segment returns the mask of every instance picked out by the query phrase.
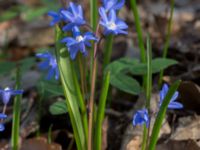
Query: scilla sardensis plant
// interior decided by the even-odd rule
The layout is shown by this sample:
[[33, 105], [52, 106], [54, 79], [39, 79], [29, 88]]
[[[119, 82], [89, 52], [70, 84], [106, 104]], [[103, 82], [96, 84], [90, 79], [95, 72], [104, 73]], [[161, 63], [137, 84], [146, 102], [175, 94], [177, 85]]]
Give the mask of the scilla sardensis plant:
[[[66, 101], [67, 109], [70, 119], [76, 144], [78, 150], [102, 150], [102, 126], [104, 118], [107, 97], [109, 88], [109, 84], [121, 90], [130, 94], [138, 94], [144, 90], [146, 94], [146, 105], [142, 109], [137, 111], [133, 116], [133, 126], [140, 125], [144, 125], [143, 136], [143, 140], [141, 149], [147, 149], [154, 150], [162, 123], [166, 113], [167, 108], [174, 109], [179, 109], [183, 107], [182, 104], [176, 101], [178, 94], [177, 89], [181, 81], [176, 82], [169, 88], [167, 84], [164, 84], [160, 93], [160, 100], [158, 104], [158, 111], [152, 114], [150, 106], [152, 79], [152, 74], [160, 72], [167, 67], [178, 62], [166, 58], [167, 51], [169, 43], [169, 38], [171, 26], [172, 15], [170, 17], [167, 40], [165, 45], [163, 58], [152, 59], [151, 54], [151, 45], [149, 37], [147, 35], [147, 43], [145, 48], [139, 17], [135, 0], [130, 0], [131, 8], [133, 12], [135, 25], [138, 36], [139, 47], [141, 52], [141, 59], [137, 60], [130, 58], [123, 58], [110, 63], [113, 41], [115, 36], [128, 34], [128, 25], [120, 18], [118, 14], [120, 10], [125, 4], [125, 0], [101, 0], [101, 4], [98, 9], [98, 0], [90, 0], [90, 23], [85, 19], [82, 6], [73, 2], [68, 2], [63, 0], [63, 8], [56, 12], [51, 10], [48, 14], [52, 19], [49, 25], [55, 28], [55, 43], [54, 52], [46, 51], [42, 53], [37, 53], [36, 57], [43, 60], [38, 65], [39, 69], [47, 71], [46, 80], [53, 79], [61, 81]], [[19, 90], [19, 78], [16, 90], [8, 88], [0, 90], [5, 108], [0, 116], [1, 120], [0, 127], [0, 131], [4, 130], [3, 120], [7, 117], [5, 113], [7, 103], [12, 95], [17, 95], [14, 114], [12, 141], [12, 147], [18, 150], [19, 138], [19, 131], [20, 101], [23, 90]], [[104, 43], [103, 58], [102, 72], [100, 70], [99, 64], [97, 59], [99, 55], [99, 44]], [[143, 76], [143, 86], [141, 87], [139, 83], [129, 75], [139, 75]], [[101, 85], [101, 89], [97, 97], [96, 86], [97, 83]], [[155, 123], [152, 125], [150, 120], [152, 115], [156, 115]], [[102, 74], [103, 78], [97, 80], [98, 74]], [[153, 126], [152, 134], [149, 133], [150, 126]], [[171, 15], [173, 12], [173, 0], [172, 0]], [[163, 73], [160, 74], [161, 79]]]
[[[102, 6], [98, 8], [99, 18], [94, 6], [92, 6], [92, 17], [94, 17], [91, 26], [85, 19], [82, 6], [74, 2], [70, 2], [67, 4], [57, 12], [51, 11], [47, 14], [52, 17], [50, 25], [55, 27], [56, 33], [55, 50], [54, 54], [47, 51], [43, 53], [39, 53], [35, 56], [45, 60], [39, 64], [39, 68], [49, 70], [46, 78], [50, 80], [53, 76], [56, 80], [60, 79], [63, 87], [66, 99], [67, 107], [73, 129], [75, 139], [78, 150], [93, 150], [91, 149], [99, 150], [101, 149], [102, 139], [101, 135], [102, 135], [101, 127], [103, 122], [106, 102], [110, 79], [110, 74], [108, 70], [105, 74], [102, 82], [102, 87], [98, 105], [95, 103], [96, 77], [97, 79], [98, 63], [97, 59], [99, 52], [99, 45], [102, 39], [107, 37], [112, 38], [111, 36], [122, 34], [127, 34], [128, 25], [123, 20], [118, 17], [118, 12], [123, 6], [125, 2], [124, 0], [120, 1], [112, 1], [102, 1]], [[104, 65], [106, 66], [110, 60], [110, 54], [105, 54], [106, 59]], [[95, 0], [92, 5], [98, 5]], [[107, 51], [111, 51], [110, 47]]]
[[[102, 128], [109, 86], [109, 82], [120, 89], [125, 90], [117, 84], [117, 80], [114, 80], [115, 75], [124, 79], [121, 82], [127, 83], [130, 79], [123, 74], [116, 71], [121, 67], [123, 71], [128, 68], [126, 65], [113, 67], [113, 63], [109, 64], [112, 50], [113, 38], [118, 35], [127, 35], [128, 26], [118, 15], [119, 10], [124, 6], [126, 0], [102, 0], [101, 5], [97, 10], [98, 1], [90, 1], [91, 9], [90, 17], [91, 21], [90, 25], [85, 19], [82, 6], [76, 3], [70, 2], [57, 12], [51, 11], [47, 14], [52, 17], [50, 25], [55, 27], [56, 34], [55, 37], [55, 53], [46, 52], [36, 54], [37, 57], [45, 60], [38, 65], [42, 69], [48, 69], [47, 80], [53, 77], [57, 80], [60, 79], [63, 87], [66, 99], [67, 107], [73, 129], [75, 139], [78, 150], [102, 150]], [[178, 81], [169, 88], [165, 83], [160, 93], [160, 101], [158, 105], [159, 109], [153, 129], [151, 137], [150, 138], [149, 131], [151, 114], [150, 109], [150, 99], [152, 74], [157, 71], [152, 70], [153, 61], [151, 57], [151, 45], [150, 40], [147, 36], [147, 46], [145, 48], [142, 36], [140, 24], [135, 0], [132, 0], [131, 4], [135, 20], [141, 54], [141, 62], [145, 67], [143, 75], [144, 83], [143, 89], [146, 89], [146, 96], [147, 100], [146, 105], [143, 109], [137, 111], [133, 117], [133, 126], [140, 125], [144, 126], [143, 142], [141, 148], [154, 150], [158, 136], [167, 108], [175, 109], [179, 109], [183, 107], [182, 104], [175, 101], [178, 96], [177, 88], [178, 88], [180, 81]], [[102, 41], [102, 39], [105, 39], [103, 57], [103, 73], [104, 77], [102, 82], [97, 82], [100, 80], [96, 80], [98, 71], [98, 62], [97, 58], [99, 53], [99, 45]], [[100, 96], [96, 98], [96, 84], [98, 83], [102, 84], [101, 89]], [[163, 63], [165, 67], [170, 65], [162, 61], [164, 60], [158, 60]], [[121, 62], [131, 62], [132, 60], [123, 59], [125, 60]], [[128, 89], [134, 91], [134, 84], [132, 89]], [[94, 101], [98, 99], [98, 104]], [[164, 68], [161, 67], [157, 72]]]

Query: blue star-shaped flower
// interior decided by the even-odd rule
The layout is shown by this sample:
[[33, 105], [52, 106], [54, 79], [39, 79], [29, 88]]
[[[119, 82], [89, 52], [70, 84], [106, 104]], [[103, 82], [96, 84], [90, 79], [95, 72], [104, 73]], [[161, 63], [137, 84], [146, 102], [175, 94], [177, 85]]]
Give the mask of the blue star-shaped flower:
[[77, 5], [71, 2], [69, 4], [69, 8], [66, 10], [62, 10], [61, 13], [66, 22], [68, 22], [68, 24], [63, 27], [64, 32], [65, 31], [68, 31], [72, 29], [75, 26], [80, 26], [86, 24], [86, 22], [83, 16], [83, 11], [81, 5]]
[[[6, 119], [7, 117], [7, 115], [2, 113], [0, 113], [0, 120]], [[3, 123], [0, 123], [0, 132], [4, 131], [5, 129], [5, 127]]]
[[149, 118], [147, 109], [141, 109], [143, 110], [138, 110], [133, 117], [133, 124], [134, 126], [139, 125], [147, 124], [146, 125], [148, 128], [149, 124]]
[[79, 50], [83, 55], [87, 55], [87, 52], [86, 47], [91, 47], [90, 41], [93, 40], [93, 41], [97, 41], [97, 39], [93, 33], [89, 32], [87, 32], [83, 35], [81, 35], [79, 28], [76, 26], [75, 26], [72, 31], [73, 33], [73, 37], [67, 37], [61, 40], [63, 41], [60, 42], [65, 43], [66, 43], [66, 45], [70, 54], [71, 59], [74, 60]]
[[99, 7], [99, 13], [101, 17], [100, 24], [101, 25], [104, 27], [104, 34], [107, 35], [112, 34], [116, 35], [121, 34], [127, 34], [127, 31], [125, 31], [128, 27], [126, 23], [120, 19], [118, 18], [117, 18], [115, 10], [111, 9], [107, 16], [106, 11], [102, 6], [100, 9]]
[[[183, 108], [183, 105], [181, 103], [177, 102], [174, 101], [177, 99], [177, 98], [179, 94], [177, 90], [172, 97], [168, 106], [169, 109], [179, 109]], [[164, 99], [169, 89], [168, 85], [166, 84], [164, 84], [161, 91], [160, 92], [160, 100], [159, 105], [161, 106]]]
[[117, 10], [121, 9], [125, 3], [125, 0], [102, 0], [103, 4], [104, 9], [105, 7], [106, 12], [107, 12], [112, 9]]
[[2, 97], [2, 102], [3, 100], [4, 105], [7, 105], [10, 100], [11, 96], [19, 95], [23, 93], [23, 90], [16, 90], [10, 89], [8, 86], [7, 88], [3, 89], [4, 90], [0, 89], [0, 93]]
[[64, 9], [62, 9], [58, 12], [50, 11], [48, 12], [48, 16], [52, 17], [52, 21], [50, 22], [50, 26], [53, 26], [63, 20], [63, 18], [61, 14], [61, 11]]
[[56, 59], [52, 54], [48, 52], [43, 52], [45, 53], [40, 53], [36, 54], [36, 57], [46, 59], [42, 62], [38, 64], [40, 65], [38, 65], [41, 70], [47, 70], [49, 69], [48, 73], [46, 77], [47, 80], [50, 80], [54, 75], [55, 77], [55, 79], [58, 80], [59, 78], [59, 72], [57, 63]]

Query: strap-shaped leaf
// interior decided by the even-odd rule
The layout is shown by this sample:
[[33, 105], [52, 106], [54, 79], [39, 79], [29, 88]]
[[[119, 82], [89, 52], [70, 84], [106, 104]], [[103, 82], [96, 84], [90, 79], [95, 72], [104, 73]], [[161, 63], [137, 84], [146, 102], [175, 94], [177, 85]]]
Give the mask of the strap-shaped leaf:
[[72, 62], [69, 56], [67, 51], [60, 42], [63, 36], [63, 32], [61, 31], [59, 27], [57, 27], [56, 30], [56, 53], [58, 65], [59, 66], [60, 76], [63, 87], [64, 92], [66, 99], [67, 106], [73, 129], [74, 133], [75, 140], [77, 145], [77, 149], [80, 150], [86, 150], [86, 140], [84, 132], [83, 123], [81, 118], [81, 114], [79, 110], [79, 106], [76, 87], [75, 86], [73, 74], [73, 69]]

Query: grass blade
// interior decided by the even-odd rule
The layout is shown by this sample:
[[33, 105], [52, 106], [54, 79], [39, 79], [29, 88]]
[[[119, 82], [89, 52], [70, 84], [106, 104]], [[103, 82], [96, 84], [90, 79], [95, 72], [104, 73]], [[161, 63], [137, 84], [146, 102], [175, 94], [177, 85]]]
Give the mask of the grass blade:
[[166, 112], [167, 109], [171, 99], [175, 92], [178, 88], [180, 84], [181, 81], [179, 80], [175, 82], [170, 88], [166, 96], [165, 97], [163, 102], [161, 106], [155, 121], [151, 137], [149, 146], [149, 150], [155, 150], [156, 145], [158, 138], [159, 133], [162, 125], [163, 119], [165, 118]]
[[[12, 150], [18, 150], [19, 148], [19, 137], [20, 123], [20, 119], [21, 107], [21, 103], [22, 95], [20, 94], [21, 95], [16, 95], [15, 100], [14, 98], [13, 114], [12, 130], [11, 144]], [[16, 90], [19, 90], [21, 85], [20, 84], [21, 72], [20, 74], [20, 69], [18, 66], [16, 73]]]

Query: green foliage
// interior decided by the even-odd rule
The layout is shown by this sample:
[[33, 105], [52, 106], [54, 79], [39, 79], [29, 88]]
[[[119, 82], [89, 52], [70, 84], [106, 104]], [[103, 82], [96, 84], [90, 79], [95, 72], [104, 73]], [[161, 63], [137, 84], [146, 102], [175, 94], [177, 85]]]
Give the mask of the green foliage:
[[42, 93], [40, 93], [44, 99], [55, 96], [60, 96], [64, 95], [64, 93], [61, 85], [55, 82], [45, 81], [40, 81], [38, 85], [37, 84], [38, 91], [42, 91]]
[[95, 128], [95, 133], [94, 140], [95, 138], [94, 143], [95, 141], [94, 148], [96, 150], [101, 150], [102, 148], [102, 126], [104, 118], [105, 112], [106, 103], [109, 86], [110, 78], [110, 74], [109, 72], [105, 74], [104, 80], [102, 86], [102, 87], [99, 103], [97, 113]]
[[[107, 66], [106, 70], [109, 70], [111, 73], [111, 77], [110, 81], [111, 85], [123, 91], [128, 93], [137, 95], [138, 94], [141, 92], [141, 88], [140, 85], [137, 80], [136, 80], [131, 76], [134, 75], [146, 75], [147, 73], [147, 64], [141, 63], [136, 59], [124, 58], [122, 58], [113, 62]], [[152, 65], [151, 63], [152, 69], [152, 73], [157, 73], [162, 70], [172, 65], [177, 64], [177, 61], [173, 60], [174, 59], [162, 58], [157, 58], [152, 60]]]
[[170, 88], [167, 94], [164, 99], [160, 108], [154, 124], [151, 137], [149, 145], [149, 150], [155, 150], [156, 145], [158, 138], [159, 133], [162, 126], [163, 121], [165, 117], [168, 106], [172, 97], [177, 90], [181, 82], [180, 80], [179, 80], [175, 82]]
[[[13, 114], [12, 130], [11, 143], [12, 150], [17, 150], [19, 149], [19, 145], [20, 129], [20, 121], [21, 105], [22, 95], [20, 94], [21, 95], [16, 95], [15, 100], [14, 98]], [[20, 68], [17, 68], [16, 73], [16, 90], [19, 90], [21, 87], [20, 83], [21, 79], [21, 73]]]
[[63, 100], [59, 101], [58, 101], [54, 103], [50, 106], [49, 110], [52, 115], [59, 115], [67, 113], [67, 109], [66, 102]]
[[1, 74], [0, 75], [10, 74], [10, 73], [16, 69], [16, 67], [17, 63], [20, 67], [22, 74], [28, 70], [33, 66], [35, 65], [36, 61], [37, 60], [33, 57], [28, 57], [30, 58], [26, 58], [21, 60], [17, 62], [6, 61], [0, 62], [0, 68], [1, 72], [0, 72]]
[[4, 74], [9, 72], [14, 69], [15, 69], [16, 65], [14, 62], [10, 62], [6, 61], [4, 62], [0, 62], [0, 66], [1, 74]]
[[141, 88], [138, 82], [138, 81], [131, 77], [125, 74], [121, 73], [120, 74], [114, 75], [111, 76], [110, 83], [115, 87], [127, 93], [129, 93], [135, 95], [139, 94], [141, 92]]
[[77, 89], [76, 83], [74, 70], [72, 62], [65, 48], [60, 42], [60, 41], [63, 37], [63, 33], [64, 34], [59, 27], [56, 27], [56, 56], [58, 63], [59, 70], [60, 72], [60, 76], [64, 92], [65, 98], [66, 96], [66, 101], [67, 107], [74, 133], [75, 140], [77, 145], [77, 149], [80, 150], [86, 150], [87, 146], [86, 147], [87, 139], [87, 133], [82, 120], [87, 119], [86, 116], [86, 112], [81, 118], [81, 114], [79, 108], [79, 104], [80, 106], [80, 108], [85, 107], [80, 101], [78, 98], [77, 94], [80, 89], [78, 87]]

